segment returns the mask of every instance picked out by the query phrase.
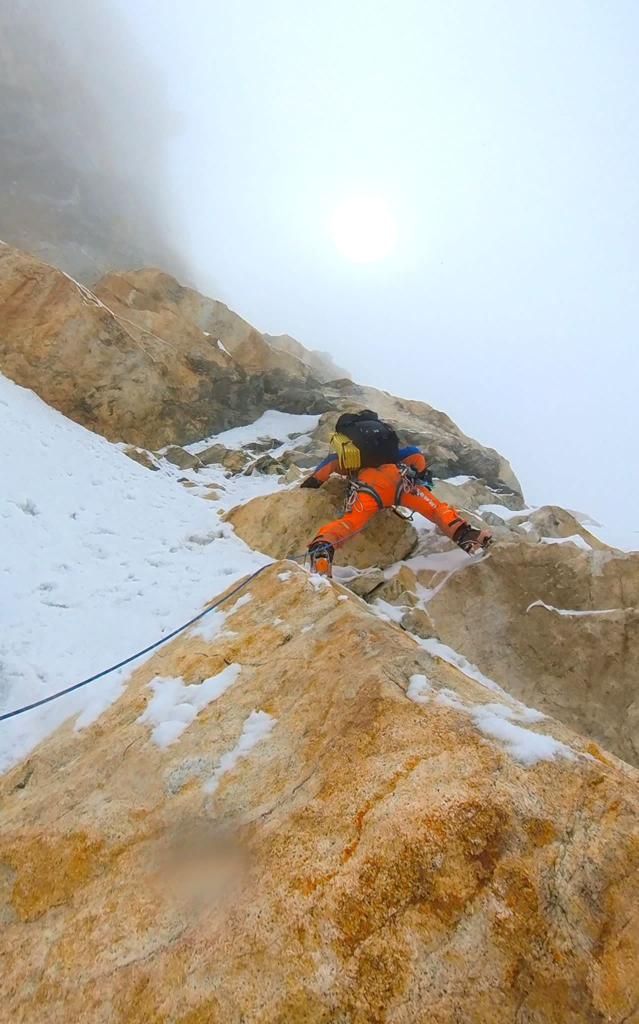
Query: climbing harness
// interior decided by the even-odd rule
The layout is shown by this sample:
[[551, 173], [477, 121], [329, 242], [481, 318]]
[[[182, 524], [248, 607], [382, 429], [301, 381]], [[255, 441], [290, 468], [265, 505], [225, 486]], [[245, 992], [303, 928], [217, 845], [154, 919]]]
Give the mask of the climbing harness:
[[[124, 667], [172, 639], [203, 618], [222, 604], [241, 591], [263, 572], [274, 563], [268, 563], [255, 571], [228, 593], [218, 599], [201, 612], [157, 641], [123, 660], [94, 675], [40, 700], [0, 715], [0, 722], [10, 719], [53, 701], [67, 694], [79, 689]], [[303, 555], [288, 559], [292, 561], [300, 561], [307, 556]]]

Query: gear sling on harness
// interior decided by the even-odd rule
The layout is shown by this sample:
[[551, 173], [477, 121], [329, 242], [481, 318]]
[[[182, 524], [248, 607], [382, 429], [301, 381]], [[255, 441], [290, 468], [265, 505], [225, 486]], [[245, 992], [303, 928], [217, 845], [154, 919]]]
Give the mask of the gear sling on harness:
[[314, 540], [327, 542], [336, 548], [362, 529], [372, 517], [382, 510], [396, 506], [418, 512], [439, 527], [445, 535], [451, 538], [463, 521], [457, 511], [431, 494], [429, 490], [410, 478], [410, 469], [396, 464], [387, 464], [379, 467], [360, 470], [356, 477], [350, 479], [350, 491], [345, 511], [342, 517], [324, 525], [318, 532]]

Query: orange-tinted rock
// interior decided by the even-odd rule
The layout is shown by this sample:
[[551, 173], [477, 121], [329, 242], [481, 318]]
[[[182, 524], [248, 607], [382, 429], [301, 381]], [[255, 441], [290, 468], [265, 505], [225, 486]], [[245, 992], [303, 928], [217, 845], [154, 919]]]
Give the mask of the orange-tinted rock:
[[[639, 997], [639, 850], [637, 773], [612, 757], [582, 756], [587, 744], [551, 720], [525, 727], [562, 741], [556, 759], [526, 766], [478, 729], [472, 709], [496, 701], [493, 693], [426, 653], [403, 631], [376, 618], [360, 600], [331, 585], [320, 586], [290, 563], [279, 563], [249, 585], [250, 601], [227, 616], [228, 631], [212, 641], [192, 633], [178, 638], [135, 672], [123, 695], [95, 724], [80, 732], [64, 726], [1, 781], [0, 904], [3, 981], [2, 1019], [42, 1024], [170, 1024], [316, 1024], [454, 1024], [631, 1022]], [[231, 688], [202, 710], [173, 745], [160, 749], [140, 718], [152, 695], [147, 685], [156, 675], [198, 684], [231, 663], [243, 666]], [[256, 709], [276, 720], [270, 733], [235, 762], [228, 757]], [[406, 698], [415, 672], [432, 686], [424, 706]], [[217, 771], [218, 787], [210, 794], [205, 784]], [[516, 715], [518, 707], [505, 696], [499, 700]]]

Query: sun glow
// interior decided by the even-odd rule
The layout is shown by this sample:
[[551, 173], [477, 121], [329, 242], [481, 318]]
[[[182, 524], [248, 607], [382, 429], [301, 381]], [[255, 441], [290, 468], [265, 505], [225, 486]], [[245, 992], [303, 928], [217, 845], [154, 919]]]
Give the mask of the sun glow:
[[345, 258], [356, 263], [371, 263], [383, 260], [392, 252], [397, 240], [397, 223], [389, 204], [381, 196], [365, 194], [354, 194], [343, 200], [335, 209], [330, 219], [330, 230], [336, 247]]

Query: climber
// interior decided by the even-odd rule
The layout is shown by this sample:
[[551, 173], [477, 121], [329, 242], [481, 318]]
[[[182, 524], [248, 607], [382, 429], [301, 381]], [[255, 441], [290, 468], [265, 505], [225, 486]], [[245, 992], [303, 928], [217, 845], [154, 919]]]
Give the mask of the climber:
[[332, 562], [335, 548], [363, 529], [369, 520], [381, 510], [398, 506], [418, 512], [437, 525], [442, 532], [470, 555], [485, 549], [493, 541], [490, 532], [472, 527], [454, 508], [437, 499], [431, 492], [432, 478], [425, 456], [417, 447], [400, 447], [396, 432], [370, 409], [340, 415], [330, 442], [336, 453], [328, 456], [300, 486], [306, 488], [319, 488], [334, 472], [348, 477], [350, 485], [345, 514], [340, 518], [323, 526], [308, 547], [312, 571], [328, 576], [332, 575]]

